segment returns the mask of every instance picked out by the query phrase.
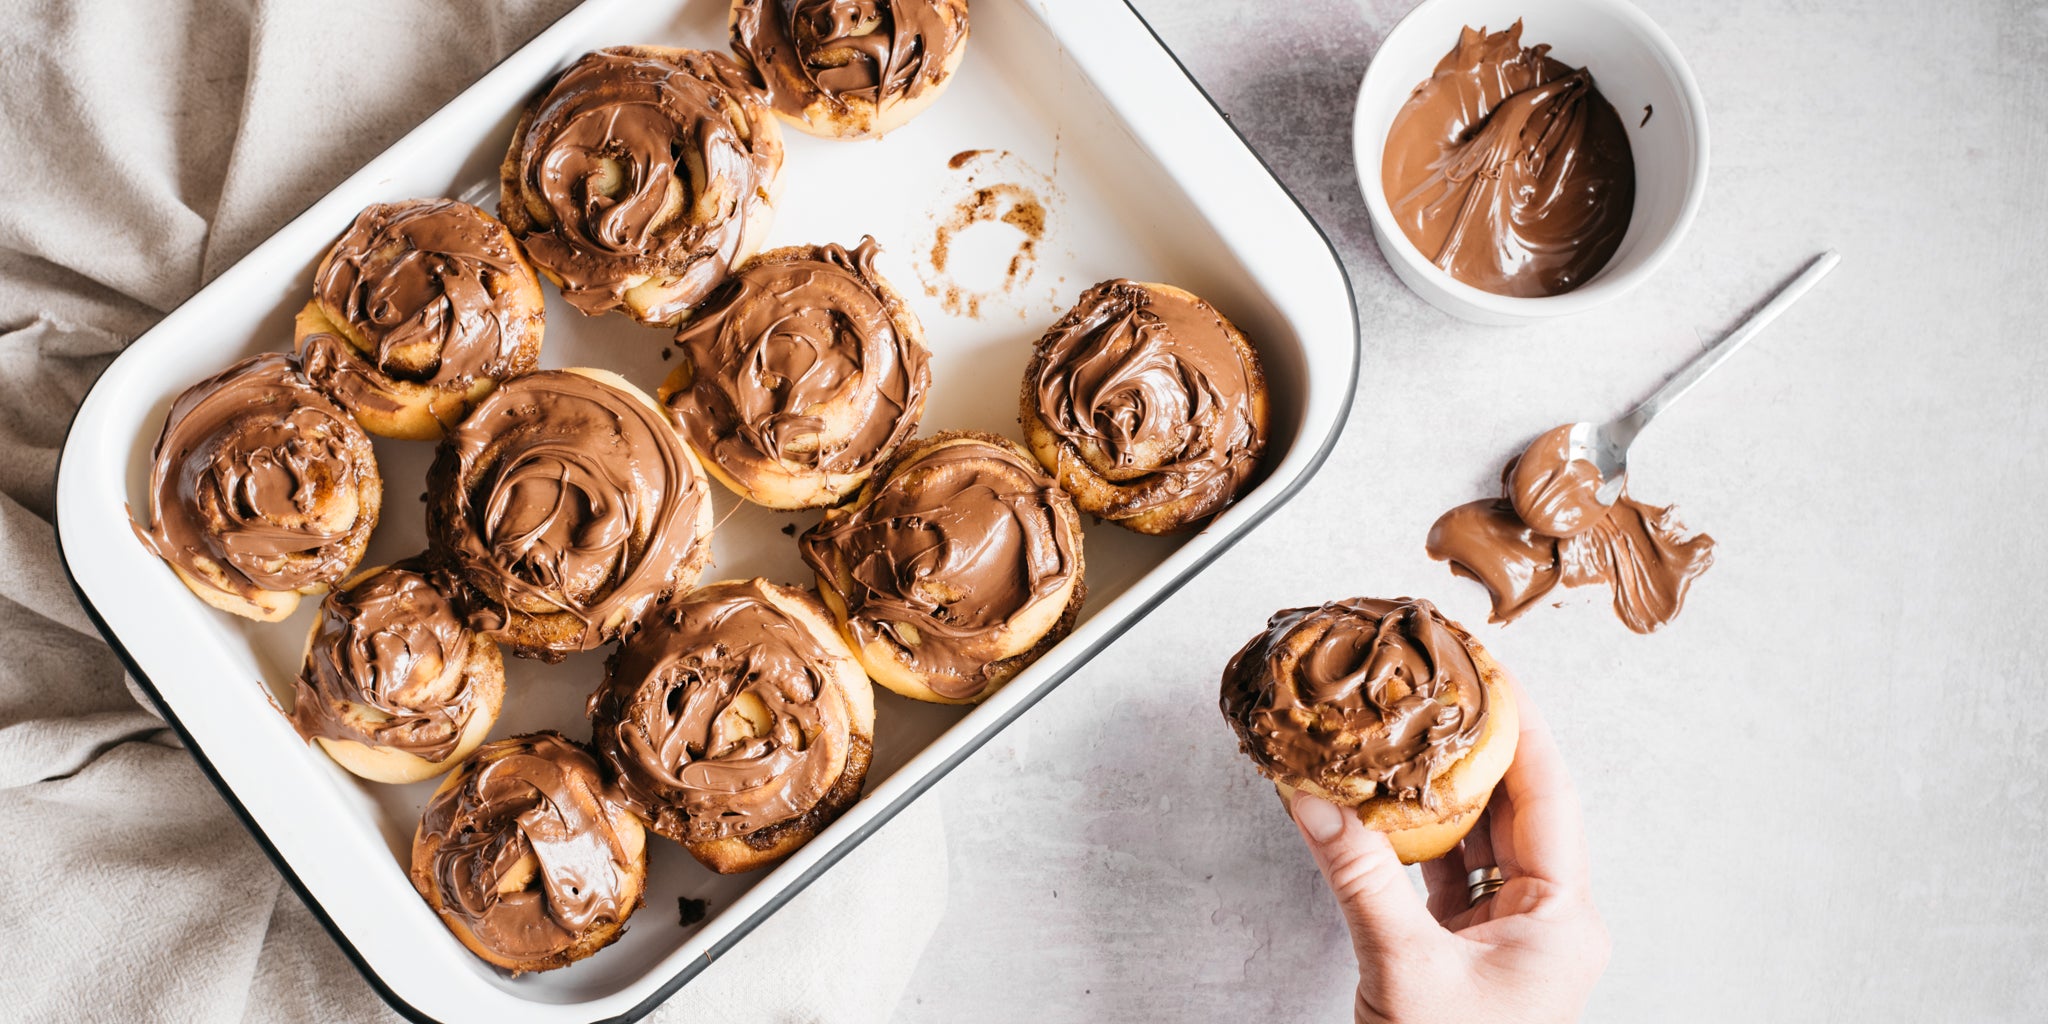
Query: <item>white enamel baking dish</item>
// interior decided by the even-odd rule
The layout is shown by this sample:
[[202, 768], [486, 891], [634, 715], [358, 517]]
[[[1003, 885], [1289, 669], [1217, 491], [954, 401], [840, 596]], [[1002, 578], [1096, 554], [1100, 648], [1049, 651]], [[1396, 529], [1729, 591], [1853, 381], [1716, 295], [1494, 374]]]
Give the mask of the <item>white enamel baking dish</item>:
[[[289, 345], [291, 321], [323, 251], [366, 203], [424, 196], [486, 196], [519, 109], [546, 78], [588, 49], [631, 42], [724, 48], [725, 0], [591, 0], [545, 31], [138, 339], [99, 379], [73, 421], [59, 472], [57, 515], [62, 552], [81, 602], [287, 879], [382, 996], [413, 1020], [495, 1022], [633, 1020], [657, 1005], [1295, 493], [1319, 467], [1343, 424], [1357, 374], [1359, 338], [1348, 283], [1328, 242], [1130, 8], [1107, 0], [974, 0], [971, 54], [948, 94], [919, 120], [879, 141], [835, 144], [790, 132], [783, 193], [770, 245], [879, 239], [881, 264], [927, 325], [935, 379], [923, 429], [977, 428], [1017, 436], [1015, 395], [1033, 338], [1088, 284], [1114, 276], [1175, 283], [1205, 296], [1243, 327], [1261, 348], [1274, 399], [1271, 446], [1259, 486], [1196, 535], [1160, 541], [1092, 525], [1087, 536], [1090, 599], [1074, 633], [993, 697], [972, 710], [921, 705], [878, 692], [877, 741], [865, 800], [772, 871], [725, 879], [700, 868], [672, 842], [653, 841], [647, 905], [615, 946], [566, 969], [509, 980], [462, 949], [412, 891], [402, 865], [431, 783], [392, 788], [357, 781], [298, 739], [269, 699], [288, 692], [317, 601], [282, 624], [249, 623], [206, 608], [133, 538], [125, 506], [144, 502], [148, 449], [175, 394], [236, 358]], [[929, 253], [939, 219], [977, 187], [1020, 183], [1045, 199], [1049, 223], [1024, 281], [982, 302], [978, 319], [947, 313]], [[651, 392], [666, 372], [664, 334], [614, 317], [582, 318], [550, 290], [544, 366], [610, 366]], [[581, 703], [603, 673], [601, 650], [550, 667], [522, 661], [509, 666], [510, 695], [493, 737], [549, 727], [587, 738]], [[741, 508], [718, 526], [707, 580], [753, 576], [809, 582], [784, 525], [805, 528], [816, 518]], [[432, 445], [378, 440], [386, 503], [366, 564], [389, 562], [425, 546], [420, 495]], [[960, 286], [991, 287], [1016, 246], [1000, 223], [960, 234], [946, 265]], [[680, 896], [707, 900], [712, 914], [697, 927], [678, 927], [672, 909]], [[949, 157], [969, 149], [993, 151], [955, 168]], [[713, 486], [720, 516], [735, 510], [732, 496]]]

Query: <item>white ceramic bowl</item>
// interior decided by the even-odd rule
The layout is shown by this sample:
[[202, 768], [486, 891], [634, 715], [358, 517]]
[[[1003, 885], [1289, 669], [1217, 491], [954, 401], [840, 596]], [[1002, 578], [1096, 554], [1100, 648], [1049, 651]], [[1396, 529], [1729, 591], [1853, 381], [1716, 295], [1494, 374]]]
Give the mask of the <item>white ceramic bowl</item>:
[[[1692, 72], [1668, 35], [1626, 0], [1424, 0], [1389, 32], [1364, 76], [1354, 117], [1353, 142], [1359, 179], [1378, 244], [1398, 276], [1422, 298], [1446, 312], [1472, 322], [1500, 325], [1524, 324], [1582, 312], [1615, 299], [1650, 277], [1680, 244], [1704, 196], [1708, 165], [1708, 130], [1704, 102]], [[1574, 67], [1586, 66], [1625, 124], [1635, 161], [1636, 191], [1630, 223], [1621, 245], [1605, 267], [1582, 286], [1561, 295], [1531, 298], [1497, 295], [1454, 280], [1412, 244], [1395, 221], [1380, 182], [1386, 135], [1396, 113], [1456, 43], [1463, 26], [1503, 31], [1519, 17], [1524, 23], [1522, 45], [1551, 44], [1552, 56]]]

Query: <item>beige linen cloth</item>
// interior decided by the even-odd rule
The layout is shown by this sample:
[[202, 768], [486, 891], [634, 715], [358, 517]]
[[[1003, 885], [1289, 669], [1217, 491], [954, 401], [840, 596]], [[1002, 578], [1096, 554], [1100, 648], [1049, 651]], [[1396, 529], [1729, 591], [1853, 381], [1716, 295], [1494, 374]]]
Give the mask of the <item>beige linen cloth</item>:
[[[62, 574], [50, 524], [57, 457], [71, 413], [97, 374], [126, 342], [572, 5], [566, 0], [350, 0], [344, 3], [213, 0], [16, 0], [0, 20], [0, 965], [0, 1019], [43, 1021], [387, 1020], [393, 1017], [282, 880], [164, 725], [123, 690], [123, 669], [92, 628]], [[929, 800], [899, 818], [651, 1017], [655, 1020], [879, 1021], [893, 1009], [945, 906], [945, 838]], [[672, 926], [673, 907], [647, 906], [637, 927]]]

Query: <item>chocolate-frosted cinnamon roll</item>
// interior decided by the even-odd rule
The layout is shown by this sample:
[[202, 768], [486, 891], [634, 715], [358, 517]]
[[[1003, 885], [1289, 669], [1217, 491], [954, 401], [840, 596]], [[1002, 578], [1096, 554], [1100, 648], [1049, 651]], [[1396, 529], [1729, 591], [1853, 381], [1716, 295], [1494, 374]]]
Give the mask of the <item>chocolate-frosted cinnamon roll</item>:
[[1210, 304], [1176, 287], [1117, 279], [1093, 286], [1039, 341], [1023, 382], [1021, 419], [1030, 448], [1084, 511], [1140, 533], [1162, 534], [1193, 527], [1234, 501], [1249, 486], [1267, 439], [1268, 395], [1257, 353], [1243, 334]]
[[312, 385], [289, 356], [267, 352], [242, 361], [184, 391], [174, 402], [151, 456], [148, 524], [134, 523], [138, 539], [171, 567], [192, 592], [216, 608], [260, 621], [276, 621], [291, 614], [303, 593], [317, 593], [347, 575], [360, 559], [380, 512], [382, 486], [370, 440], [353, 418]]
[[480, 958], [513, 974], [558, 968], [591, 955], [617, 938], [626, 920], [644, 901], [646, 858], [644, 827], [605, 785], [597, 763], [585, 748], [556, 732], [546, 731], [495, 741], [481, 747], [441, 784], [427, 805], [413, 842], [410, 875], [413, 885], [459, 941]]
[[429, 538], [474, 593], [467, 603], [472, 623], [521, 655], [557, 661], [568, 652], [591, 649], [614, 638], [672, 592], [693, 582], [709, 558], [712, 512], [703, 471], [650, 398], [616, 375], [604, 370], [574, 369], [531, 373], [508, 381], [490, 394], [444, 441], [429, 472]]
[[1082, 536], [1074, 504], [1017, 444], [995, 435], [958, 430], [907, 444], [894, 463], [875, 476], [850, 507], [833, 511], [800, 538], [802, 556], [817, 574], [821, 594], [871, 678], [905, 697], [941, 703], [973, 703], [985, 698], [1069, 632], [1085, 596]]
[[1297, 788], [1354, 809], [1367, 826], [1385, 833], [1405, 864], [1436, 858], [1454, 847], [1476, 821], [1512, 759], [1519, 731], [1515, 700], [1503, 671], [1469, 633], [1422, 600], [1360, 598], [1280, 611], [1231, 660], [1223, 673], [1221, 705], [1224, 716], [1260, 772], [1280, 785], [1286, 798]]
[[501, 216], [542, 272], [561, 287], [563, 297], [586, 315], [619, 309], [645, 324], [672, 325], [686, 317], [766, 235], [783, 152], [780, 130], [763, 94], [729, 57], [703, 51], [634, 46], [589, 52], [564, 71], [521, 119], [502, 167]]
[[470, 630], [447, 594], [451, 588], [443, 569], [417, 559], [366, 572], [327, 593], [309, 636], [291, 716], [295, 728], [350, 772], [375, 781], [401, 785], [441, 774], [483, 742], [502, 706], [505, 686], [502, 659], [494, 643]]
[[869, 680], [822, 605], [808, 592], [755, 580], [714, 583], [665, 604], [613, 654], [605, 681], [588, 702], [596, 747], [625, 800], [655, 831], [681, 843], [702, 863], [723, 874], [761, 867], [795, 850], [859, 799], [872, 749], [874, 708]]
[[372, 433], [405, 439], [436, 440], [501, 379], [531, 370], [537, 363], [544, 325], [544, 304], [538, 278], [503, 225], [482, 210], [450, 199], [424, 199], [366, 207], [328, 253], [315, 273], [314, 296], [296, 317], [297, 347], [308, 377], [345, 407]]
[[734, 0], [730, 17], [731, 47], [767, 90], [776, 113], [804, 132], [827, 137], [854, 138], [884, 133], [902, 125], [936, 101], [962, 63], [969, 34], [968, 0]]
[[677, 343], [684, 357], [658, 393], [680, 432], [712, 475], [741, 496], [772, 508], [791, 509], [836, 505], [855, 490], [915, 431], [931, 379], [920, 321], [874, 267], [875, 241], [867, 237], [851, 251], [837, 245], [788, 247], [750, 259], [679, 333]]

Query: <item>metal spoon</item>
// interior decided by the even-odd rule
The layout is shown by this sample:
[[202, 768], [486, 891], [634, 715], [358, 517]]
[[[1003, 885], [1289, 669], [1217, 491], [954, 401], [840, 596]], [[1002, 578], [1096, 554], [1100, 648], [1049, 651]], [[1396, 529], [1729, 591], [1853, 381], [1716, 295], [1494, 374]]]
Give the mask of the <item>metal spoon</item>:
[[1602, 426], [1583, 421], [1573, 425], [1569, 441], [1571, 458], [1592, 461], [1599, 470], [1603, 481], [1597, 497], [1602, 504], [1611, 505], [1618, 499], [1625, 483], [1628, 451], [1633, 442], [1658, 414], [1677, 401], [1806, 293], [1840, 262], [1839, 252], [1829, 249], [1815, 258], [1799, 275], [1784, 286], [1764, 305], [1720, 341], [1697, 356], [1655, 392], [1628, 413]]

